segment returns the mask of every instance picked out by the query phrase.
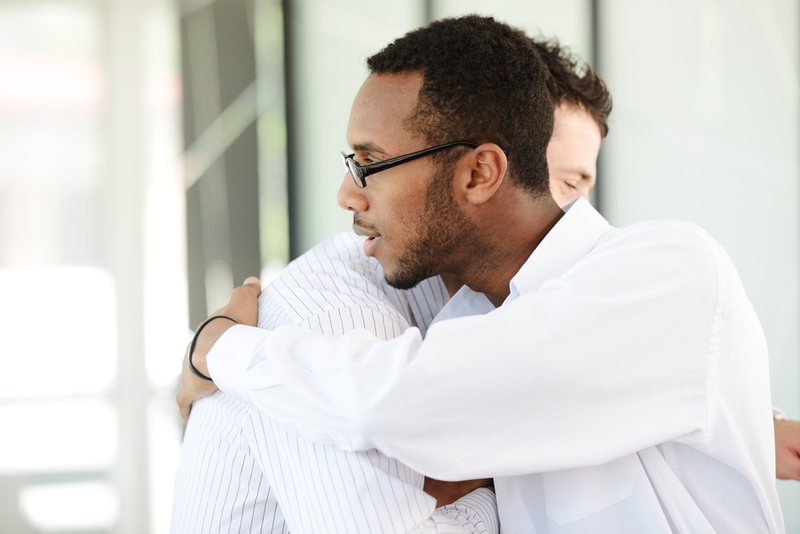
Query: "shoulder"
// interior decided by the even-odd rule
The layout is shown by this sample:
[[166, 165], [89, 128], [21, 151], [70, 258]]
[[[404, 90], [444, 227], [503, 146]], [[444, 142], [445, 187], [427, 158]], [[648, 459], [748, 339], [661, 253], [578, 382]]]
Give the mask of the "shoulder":
[[313, 320], [331, 323], [349, 325], [356, 320], [351, 317], [385, 317], [387, 321], [402, 325], [389, 329], [394, 331], [402, 328], [407, 321], [393, 301], [388, 297], [381, 283], [383, 277], [377, 262], [365, 255], [361, 248], [361, 239], [351, 232], [344, 232], [335, 235], [314, 247], [290, 263], [278, 277], [264, 289], [259, 299], [259, 326], [274, 328], [278, 324], [305, 324]]
[[715, 242], [705, 230], [695, 224], [669, 220], [651, 220], [636, 223], [619, 228], [615, 228], [599, 239], [596, 248], [602, 246], [617, 246], [623, 244], [641, 243], [656, 246], [676, 245], [690, 247], [698, 247], [698, 252], [705, 248], [709, 248]]
[[635, 292], [641, 296], [649, 293], [666, 297], [669, 293], [673, 299], [683, 297], [695, 303], [705, 301], [712, 305], [716, 300], [721, 278], [721, 271], [728, 272], [734, 268], [724, 251], [706, 231], [693, 224], [675, 221], [660, 220], [642, 222], [610, 230], [601, 237], [585, 257], [566, 273], [567, 278], [574, 277], [593, 292]]
[[350, 230], [334, 235], [310, 249], [288, 264], [284, 271], [270, 284], [276, 288], [284, 287], [321, 288], [334, 288], [331, 284], [342, 283], [349, 285], [356, 285], [366, 288], [365, 284], [376, 287], [382, 278], [379, 264], [373, 258], [369, 258], [363, 253], [361, 239]]
[[601, 237], [588, 255], [613, 254], [618, 262], [634, 261], [648, 263], [664, 262], [671, 267], [680, 267], [684, 270], [694, 267], [702, 270], [709, 269], [713, 270], [718, 262], [723, 259], [727, 260], [727, 256], [721, 246], [702, 228], [690, 223], [666, 220], [656, 220], [640, 222], [611, 230]]

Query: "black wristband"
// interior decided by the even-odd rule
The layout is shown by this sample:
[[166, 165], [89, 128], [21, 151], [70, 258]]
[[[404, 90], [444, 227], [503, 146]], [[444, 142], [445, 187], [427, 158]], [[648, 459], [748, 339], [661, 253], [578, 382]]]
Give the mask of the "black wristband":
[[213, 379], [201, 373], [194, 365], [192, 360], [193, 354], [198, 337], [200, 333], [206, 325], [213, 321], [213, 320], [221, 318], [229, 320], [237, 324], [239, 324], [236, 320], [230, 317], [222, 315], [216, 315], [210, 317], [199, 325], [191, 341], [188, 354], [188, 367], [195, 376], [207, 381], [213, 381]]

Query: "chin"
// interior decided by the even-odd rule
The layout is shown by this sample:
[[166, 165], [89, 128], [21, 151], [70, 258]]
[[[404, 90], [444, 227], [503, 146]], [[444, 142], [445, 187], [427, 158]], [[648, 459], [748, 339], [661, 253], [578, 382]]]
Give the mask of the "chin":
[[385, 275], [385, 279], [388, 284], [392, 287], [399, 290], [405, 290], [412, 289], [422, 281], [421, 279], [396, 278]]
[[387, 283], [391, 286], [396, 289], [404, 290], [411, 289], [416, 286], [421, 282], [432, 275], [422, 271], [419, 265], [410, 264], [400, 259], [392, 266], [384, 266], [384, 276]]

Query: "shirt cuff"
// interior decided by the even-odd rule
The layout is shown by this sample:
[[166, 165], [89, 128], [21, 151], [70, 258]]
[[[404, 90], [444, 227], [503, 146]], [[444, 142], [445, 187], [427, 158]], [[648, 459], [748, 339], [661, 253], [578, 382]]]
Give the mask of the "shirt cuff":
[[235, 325], [227, 330], [217, 341], [209, 352], [206, 360], [209, 372], [217, 387], [227, 394], [243, 400], [247, 399], [248, 382], [246, 372], [254, 362], [254, 355], [258, 354], [258, 349], [273, 332], [269, 330], [245, 325]]

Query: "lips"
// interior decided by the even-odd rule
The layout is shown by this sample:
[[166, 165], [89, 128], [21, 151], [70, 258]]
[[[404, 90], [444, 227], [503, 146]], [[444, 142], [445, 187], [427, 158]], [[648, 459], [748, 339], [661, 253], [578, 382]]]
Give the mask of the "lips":
[[366, 256], [370, 257], [374, 256], [377, 247], [381, 239], [381, 236], [369, 236], [366, 240], [363, 245], [363, 250]]
[[381, 239], [381, 235], [373, 230], [367, 229], [360, 225], [354, 224], [353, 229], [356, 234], [363, 237], [367, 237], [363, 245], [364, 254], [370, 257], [374, 255], [377, 247]]

